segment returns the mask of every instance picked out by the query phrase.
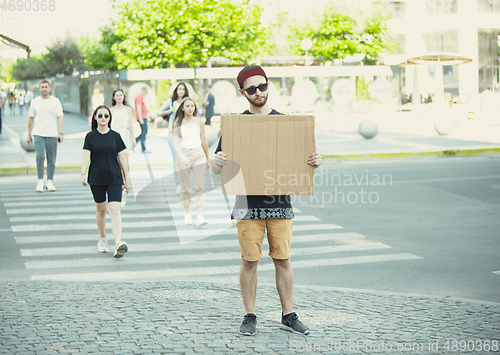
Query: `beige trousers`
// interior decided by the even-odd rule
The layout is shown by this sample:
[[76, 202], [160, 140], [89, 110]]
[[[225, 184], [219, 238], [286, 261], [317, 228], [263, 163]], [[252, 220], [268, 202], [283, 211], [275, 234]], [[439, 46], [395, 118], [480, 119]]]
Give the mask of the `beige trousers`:
[[191, 177], [191, 172], [193, 173], [193, 177], [196, 209], [200, 214], [203, 210], [205, 205], [205, 194], [204, 185], [207, 159], [203, 149], [200, 145], [200, 147], [192, 149], [181, 148], [182, 152], [190, 160], [190, 166], [185, 166], [182, 162], [177, 154], [176, 166], [179, 179], [181, 186], [181, 195], [180, 193], [181, 204], [184, 209], [190, 208], [191, 200], [190, 191]]

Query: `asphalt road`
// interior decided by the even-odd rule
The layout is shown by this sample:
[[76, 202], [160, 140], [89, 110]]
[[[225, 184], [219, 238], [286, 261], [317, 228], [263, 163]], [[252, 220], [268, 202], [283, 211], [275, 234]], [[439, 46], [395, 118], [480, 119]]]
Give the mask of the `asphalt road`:
[[[423, 294], [500, 302], [500, 221], [499, 217], [500, 193], [500, 156], [480, 156], [473, 158], [461, 158], [371, 161], [363, 162], [325, 162], [316, 177], [315, 196], [295, 199], [296, 214], [292, 260], [296, 284]], [[146, 280], [192, 280], [237, 282], [240, 259], [234, 226], [228, 223], [223, 204], [214, 201], [206, 216], [210, 225], [219, 226], [218, 231], [182, 246], [179, 242], [181, 234], [196, 236], [199, 230], [177, 224], [182, 217], [178, 204], [153, 207], [140, 206], [132, 200], [123, 208], [124, 238], [129, 244], [130, 250], [122, 260], [114, 260], [110, 254], [96, 253], [97, 232], [94, 220], [93, 201], [89, 191], [78, 185], [78, 174], [58, 174], [55, 194], [34, 194], [36, 176], [0, 177], [0, 280], [43, 280], [94, 281], [117, 280], [137, 281]], [[259, 282], [273, 284], [274, 280], [272, 261], [265, 254], [259, 267]]]
[[[339, 266], [334, 268], [298, 269], [294, 273], [298, 282], [305, 284], [321, 284], [340, 287], [383, 290], [468, 298], [500, 302], [500, 296], [500, 162], [500, 156], [481, 156], [473, 158], [458, 158], [372, 161], [366, 162], [325, 163], [325, 181], [333, 179], [338, 186], [316, 186], [316, 194], [324, 194], [324, 201], [312, 200], [294, 204], [305, 213], [315, 215], [323, 221], [334, 220], [343, 226], [344, 230], [359, 233], [369, 238], [391, 246], [392, 250], [416, 255], [422, 258], [402, 262], [368, 263]], [[362, 200], [362, 188], [365, 192], [364, 204]], [[332, 193], [332, 203], [327, 203]], [[349, 186], [352, 179], [354, 186]]]

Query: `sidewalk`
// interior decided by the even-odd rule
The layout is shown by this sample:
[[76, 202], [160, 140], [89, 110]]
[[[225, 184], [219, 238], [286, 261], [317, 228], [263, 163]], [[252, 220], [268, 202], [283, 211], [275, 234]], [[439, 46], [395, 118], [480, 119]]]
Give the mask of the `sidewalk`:
[[233, 354], [237, 353], [250, 354], [358, 354], [375, 353], [390, 354], [499, 353], [500, 327], [498, 320], [500, 304], [414, 295], [329, 288], [296, 287], [294, 301], [296, 311], [302, 321], [310, 327], [311, 333], [306, 336], [279, 330], [280, 306], [275, 286], [259, 284], [257, 298], [257, 334], [251, 337], [242, 336], [237, 333], [243, 317], [243, 308], [238, 285], [194, 282], [81, 283], [49, 282], [0, 282], [2, 321], [0, 327], [0, 354]]
[[[434, 119], [431, 111], [388, 113], [358, 114], [316, 112], [316, 143], [317, 151], [323, 154], [326, 159], [349, 160], [366, 159], [403, 158], [458, 156], [500, 153], [500, 115], [496, 114], [459, 114], [450, 109], [449, 114], [453, 116], [455, 127], [448, 136], [439, 136], [434, 128]], [[35, 173], [36, 165], [34, 152], [26, 152], [19, 144], [20, 134], [27, 129], [27, 117], [4, 115], [3, 131], [0, 137], [0, 175], [23, 173]], [[72, 170], [79, 170], [83, 140], [88, 130], [87, 118], [72, 114], [65, 114], [65, 140], [58, 148], [57, 171]], [[156, 128], [150, 123], [147, 142], [148, 149], [152, 152], [145, 157], [141, 157], [140, 149], [136, 148], [136, 153], [131, 154], [131, 167], [135, 164], [144, 164], [146, 157], [149, 164], [168, 166], [172, 166], [172, 159], [166, 139], [166, 130]], [[365, 139], [358, 132], [359, 123], [367, 119], [377, 121], [379, 133], [372, 139]], [[214, 144], [209, 150], [212, 155], [215, 148]]]

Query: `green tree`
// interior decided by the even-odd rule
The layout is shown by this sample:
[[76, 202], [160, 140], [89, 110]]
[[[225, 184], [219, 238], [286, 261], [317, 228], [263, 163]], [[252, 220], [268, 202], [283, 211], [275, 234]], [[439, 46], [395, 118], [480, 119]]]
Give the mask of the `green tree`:
[[37, 56], [33, 56], [29, 59], [23, 58], [19, 58], [13, 66], [13, 77], [17, 80], [23, 81], [24, 80], [38, 79], [50, 76], [45, 74], [47, 74], [47, 69], [48, 65], [43, 55], [39, 55]]
[[84, 58], [75, 41], [71, 37], [64, 40], [57, 40], [52, 46], [47, 48], [48, 52], [44, 57], [45, 60], [51, 64], [46, 67], [46, 76], [50, 77], [59, 74], [72, 75], [73, 69], [77, 69], [82, 67], [84, 63]]
[[262, 9], [250, 4], [250, 0], [243, 0], [238, 6], [231, 0], [133, 0], [124, 4], [115, 25], [115, 34], [124, 40], [113, 45], [113, 52], [117, 59], [119, 69], [125, 68], [130, 69], [161, 68], [176, 66], [202, 66], [212, 57], [227, 57], [234, 63], [246, 62], [266, 52], [269, 47], [267, 31], [261, 24]]
[[375, 64], [379, 55], [392, 49], [394, 45], [387, 30], [387, 22], [389, 17], [381, 12], [374, 13], [372, 16], [366, 17], [359, 13], [349, 13], [331, 5], [326, 7], [319, 19], [316, 16], [313, 21], [292, 25], [292, 32], [290, 40], [294, 47], [296, 53], [304, 53], [300, 46], [300, 41], [305, 38], [309, 38], [312, 41], [313, 45], [309, 53], [323, 61], [332, 61], [336, 59], [344, 59], [349, 55], [364, 54], [363, 64]]
[[115, 34], [112, 26], [105, 26], [100, 29], [101, 33], [100, 39], [96, 39], [91, 37], [81, 37], [78, 42], [78, 46], [85, 59], [84, 62], [86, 67], [98, 70], [111, 70], [109, 71], [117, 70], [118, 66], [115, 54], [112, 51], [113, 44], [121, 42], [123, 39]]
[[13, 74], [14, 70], [14, 66], [15, 64], [13, 60], [9, 58], [0, 58], [0, 83], [11, 83], [15, 81]]
[[30, 59], [19, 58], [14, 66], [13, 75], [16, 80], [26, 80], [52, 77], [58, 74], [72, 75], [73, 69], [78, 69], [82, 67], [84, 62], [84, 58], [73, 39], [68, 38], [61, 41], [57, 41], [47, 48], [47, 53], [29, 58]]

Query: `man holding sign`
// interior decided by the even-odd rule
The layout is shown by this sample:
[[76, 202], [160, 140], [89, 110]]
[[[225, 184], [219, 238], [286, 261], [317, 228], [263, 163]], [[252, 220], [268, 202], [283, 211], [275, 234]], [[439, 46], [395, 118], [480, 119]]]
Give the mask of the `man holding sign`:
[[[293, 272], [290, 261], [290, 250], [292, 235], [292, 219], [294, 215], [289, 196], [285, 195], [268, 196], [250, 195], [252, 196], [237, 195], [231, 218], [237, 220], [238, 238], [241, 250], [242, 261], [240, 271], [240, 285], [245, 311], [244, 319], [239, 331], [241, 335], [254, 335], [256, 331], [256, 321], [255, 306], [257, 283], [257, 268], [258, 262], [262, 255], [262, 242], [267, 229], [270, 256], [273, 260], [276, 271], [276, 284], [282, 307], [282, 314], [281, 329], [302, 334], [309, 334], [309, 329], [298, 320], [298, 316], [293, 311], [293, 289], [294, 283]], [[268, 102], [268, 79], [263, 69], [257, 65], [248, 65], [242, 69], [238, 75], [237, 80], [240, 87], [239, 92], [249, 101], [249, 109], [242, 114], [255, 115], [282, 115], [277, 111], [271, 108]], [[223, 168], [228, 162], [226, 155], [222, 150], [222, 136], [216, 150], [213, 168], [214, 174], [220, 174]], [[316, 152], [311, 152], [307, 163], [317, 169], [322, 163], [322, 155]]]

